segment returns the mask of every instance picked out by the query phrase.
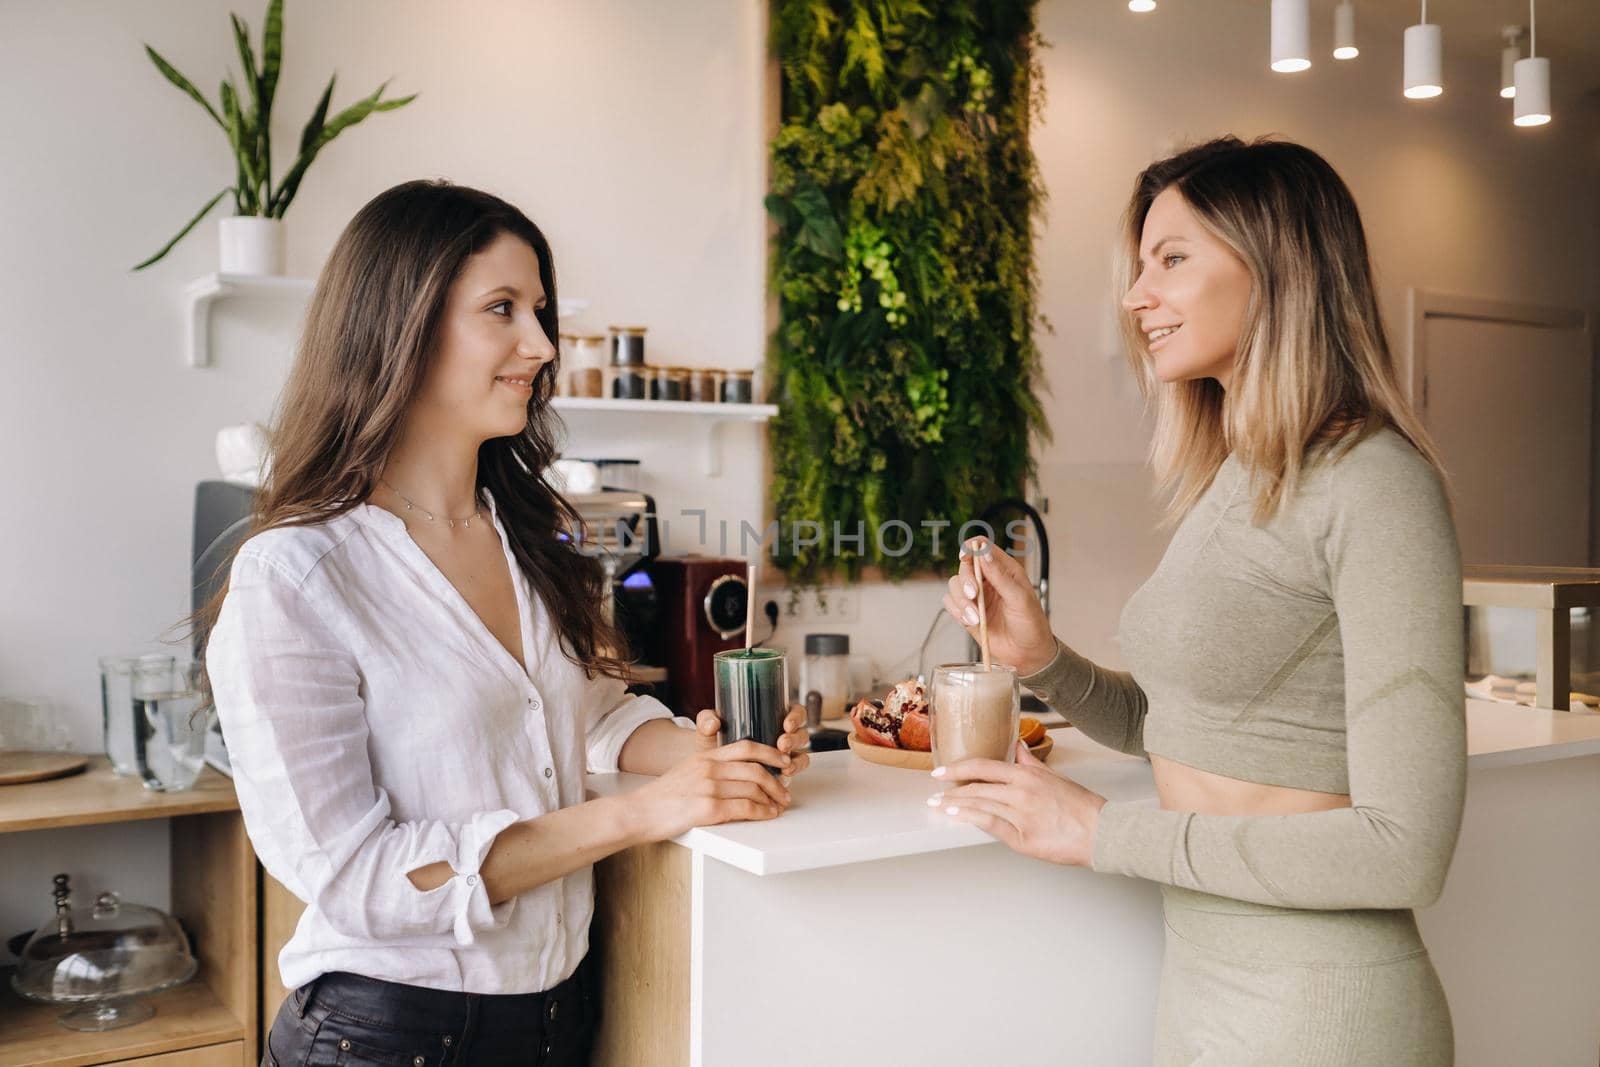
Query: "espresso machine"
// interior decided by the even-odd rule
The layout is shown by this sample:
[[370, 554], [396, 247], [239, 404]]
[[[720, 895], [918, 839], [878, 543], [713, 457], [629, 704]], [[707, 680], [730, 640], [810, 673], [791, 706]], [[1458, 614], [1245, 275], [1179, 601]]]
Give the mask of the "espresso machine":
[[[577, 512], [581, 522], [580, 544], [583, 551], [598, 558], [605, 573], [602, 612], [608, 622], [621, 625], [623, 612], [618, 609], [619, 589], [637, 589], [640, 583], [627, 584], [640, 563], [655, 557], [659, 550], [655, 514], [655, 502], [648, 493], [601, 488], [594, 492], [569, 494], [565, 497]], [[640, 598], [625, 591], [623, 597], [635, 615], [645, 607]], [[632, 619], [635, 624], [649, 625], [654, 619]]]
[[650, 652], [666, 668], [668, 679], [662, 699], [677, 714], [693, 718], [699, 710], [714, 707], [715, 689], [713, 658], [717, 652], [743, 646], [748, 589], [745, 576], [746, 564], [743, 559], [688, 556], [654, 558], [644, 568], [655, 588], [661, 607], [658, 625], [650, 639]]

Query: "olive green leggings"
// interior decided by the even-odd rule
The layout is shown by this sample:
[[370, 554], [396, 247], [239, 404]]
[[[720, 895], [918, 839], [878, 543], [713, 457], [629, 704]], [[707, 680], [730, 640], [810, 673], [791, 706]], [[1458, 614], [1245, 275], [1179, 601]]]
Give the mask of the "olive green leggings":
[[1278, 908], [1163, 885], [1166, 949], [1157, 1016], [1155, 1062], [1159, 1067], [1213, 1067], [1354, 1065], [1380, 1067], [1448, 1067], [1453, 1061], [1453, 1030], [1445, 995], [1410, 911], [1372, 910], [1320, 911]]

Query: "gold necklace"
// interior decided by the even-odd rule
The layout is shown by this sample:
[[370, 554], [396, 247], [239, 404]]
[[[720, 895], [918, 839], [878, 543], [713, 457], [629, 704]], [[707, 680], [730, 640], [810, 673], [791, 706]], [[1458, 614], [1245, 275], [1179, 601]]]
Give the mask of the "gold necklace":
[[[393, 491], [405, 502], [407, 510], [416, 510], [421, 512], [429, 522], [435, 521], [435, 514], [417, 505], [383, 477], [379, 475], [379, 481]], [[471, 515], [459, 520], [450, 518], [446, 515], [445, 520], [451, 529], [455, 528], [458, 522], [465, 528], [470, 528], [471, 520], [479, 516], [481, 512], [481, 505], [477, 505]]]

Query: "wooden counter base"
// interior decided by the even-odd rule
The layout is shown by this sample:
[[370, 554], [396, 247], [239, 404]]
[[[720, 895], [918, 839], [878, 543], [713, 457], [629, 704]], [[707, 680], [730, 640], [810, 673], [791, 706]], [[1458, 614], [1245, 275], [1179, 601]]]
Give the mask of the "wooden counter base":
[[592, 1062], [598, 1067], [633, 1067], [640, 1064], [679, 1067], [689, 1063], [692, 852], [669, 841], [627, 849], [595, 865], [596, 909], [591, 928], [591, 952], [598, 952], [601, 966], [601, 1024]]

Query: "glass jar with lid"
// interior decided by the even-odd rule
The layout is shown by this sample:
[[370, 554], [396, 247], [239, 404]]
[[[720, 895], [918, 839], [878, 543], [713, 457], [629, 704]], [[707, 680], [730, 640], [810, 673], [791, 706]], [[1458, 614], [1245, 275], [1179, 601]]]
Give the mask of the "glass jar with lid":
[[721, 399], [723, 403], [743, 403], [748, 404], [753, 402], [753, 380], [754, 372], [750, 370], [730, 370], [722, 384]]
[[562, 336], [568, 339], [563, 346], [563, 363], [567, 369], [565, 375], [567, 382], [566, 395], [577, 397], [600, 397], [604, 395], [604, 371], [607, 365], [605, 334], [572, 334]]
[[[851, 692], [849, 672], [849, 636], [844, 634], [813, 633], [805, 635], [800, 687], [801, 703], [808, 708], [808, 726], [818, 727], [820, 719], [829, 719], [847, 715], [849, 708]], [[819, 721], [810, 721], [815, 713]]]
[[623, 326], [613, 325], [608, 328], [610, 337], [611, 357], [611, 365], [615, 367], [632, 366], [642, 366], [645, 362], [645, 335], [648, 328], [641, 326]]
[[719, 386], [718, 375], [714, 369], [706, 368], [700, 368], [691, 372], [690, 399], [696, 402], [705, 403], [713, 403], [718, 401]]

